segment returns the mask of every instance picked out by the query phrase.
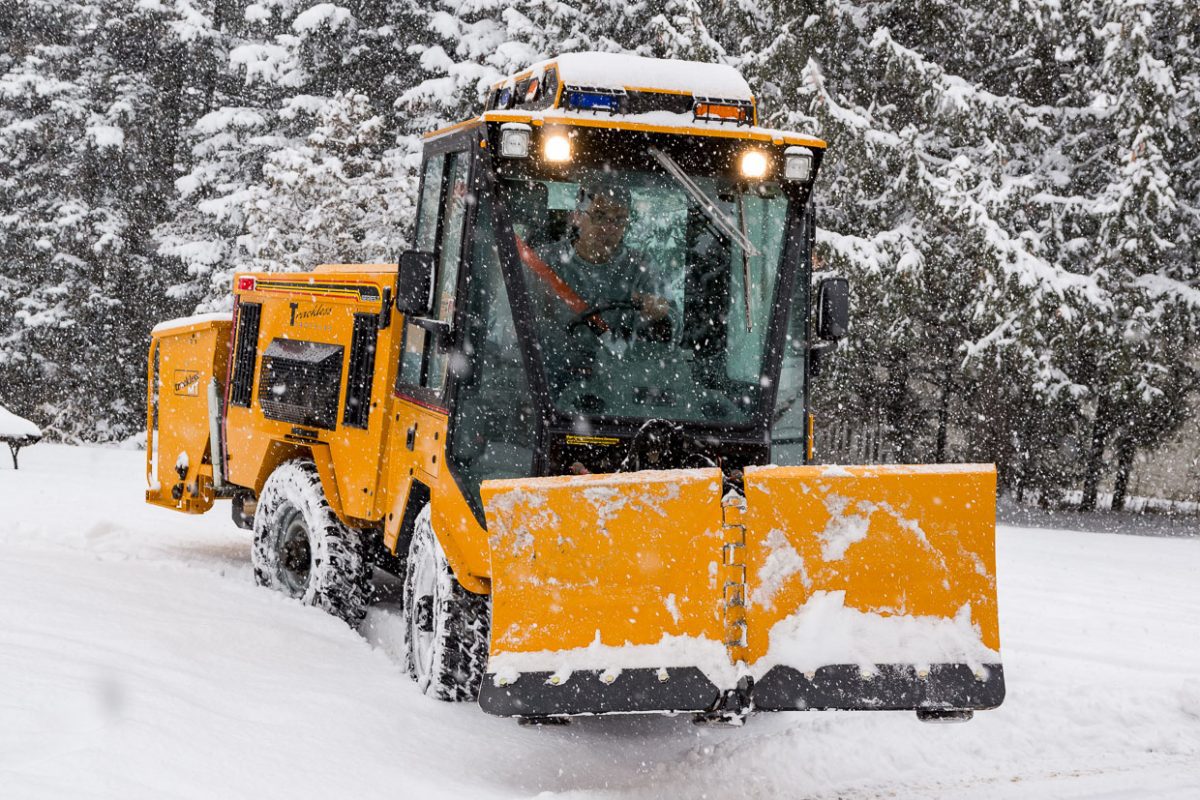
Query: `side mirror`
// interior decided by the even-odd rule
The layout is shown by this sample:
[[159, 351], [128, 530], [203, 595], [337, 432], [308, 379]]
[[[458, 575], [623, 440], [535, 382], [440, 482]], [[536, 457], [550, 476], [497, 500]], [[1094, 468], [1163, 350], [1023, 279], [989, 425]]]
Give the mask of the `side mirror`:
[[406, 251], [400, 256], [397, 286], [396, 309], [407, 316], [424, 316], [430, 313], [433, 307], [435, 280], [435, 260], [433, 254], [417, 251]]
[[849, 317], [849, 283], [845, 277], [824, 278], [819, 284], [817, 304], [817, 339], [836, 341], [845, 337], [848, 333]]

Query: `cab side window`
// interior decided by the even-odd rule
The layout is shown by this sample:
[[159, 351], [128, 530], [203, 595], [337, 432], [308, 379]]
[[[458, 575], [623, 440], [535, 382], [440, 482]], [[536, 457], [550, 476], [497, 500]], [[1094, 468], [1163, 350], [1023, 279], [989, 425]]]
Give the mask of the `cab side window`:
[[[440, 155], [429, 158], [424, 166], [418, 213], [415, 250], [431, 253], [435, 252], [438, 229], [438, 219], [446, 156]], [[397, 379], [397, 389], [400, 385], [421, 386], [422, 371], [427, 341], [427, 331], [412, 323], [407, 323]]]
[[[467, 152], [451, 153], [441, 217], [443, 221], [439, 246], [438, 270], [434, 312], [435, 318], [449, 326], [453, 321], [466, 218], [475, 199], [468, 184], [470, 156]], [[449, 354], [444, 347], [430, 346], [424, 386], [440, 393], [445, 385]]]
[[806, 258], [796, 277], [789, 309], [782, 361], [771, 433], [772, 463], [787, 466], [807, 464], [808, 420], [805, 391], [805, 380], [808, 351], [809, 299], [809, 286], [811, 282], [811, 252], [813, 236], [813, 221], [811, 206], [803, 219], [801, 236]]
[[465, 285], [465, 323], [460, 335], [462, 355], [472, 366], [457, 385], [456, 410], [449, 436], [448, 457], [464, 489], [465, 497], [482, 525], [484, 518], [479, 488], [483, 480], [531, 476], [536, 435], [536, 421], [533, 396], [529, 388], [497, 250], [493, 212], [495, 199], [484, 194], [480, 199], [471, 239], [467, 244], [468, 270]]
[[[436, 289], [432, 318], [449, 326], [453, 319], [466, 216], [474, 199], [468, 187], [470, 152], [456, 152], [450, 154], [431, 157], [425, 165], [418, 218], [416, 249], [435, 254], [437, 264]], [[435, 333], [415, 322], [406, 325], [402, 362], [398, 375], [398, 386], [418, 387], [439, 395], [444, 389], [449, 358]]]

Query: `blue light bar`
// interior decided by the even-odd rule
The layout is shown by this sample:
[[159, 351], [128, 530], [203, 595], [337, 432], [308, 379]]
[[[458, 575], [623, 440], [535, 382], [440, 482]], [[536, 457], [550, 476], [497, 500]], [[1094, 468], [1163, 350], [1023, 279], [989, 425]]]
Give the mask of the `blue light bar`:
[[572, 89], [567, 89], [564, 93], [563, 105], [568, 109], [574, 109], [588, 111], [606, 111], [612, 114], [619, 113], [621, 95], [611, 91], [603, 91]]

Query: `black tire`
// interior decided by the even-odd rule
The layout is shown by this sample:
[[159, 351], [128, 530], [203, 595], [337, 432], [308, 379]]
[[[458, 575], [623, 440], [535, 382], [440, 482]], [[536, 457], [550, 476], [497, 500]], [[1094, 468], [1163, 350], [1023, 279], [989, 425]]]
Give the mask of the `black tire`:
[[308, 605], [318, 607], [356, 627], [365, 616], [368, 596], [368, 569], [361, 533], [347, 527], [336, 517], [325, 496], [314, 464], [303, 459], [282, 463], [265, 482], [254, 517], [254, 543], [251, 556], [257, 585], [286, 593]]
[[445, 701], [473, 701], [477, 699], [487, 663], [490, 621], [490, 597], [467, 591], [455, 578], [431, 525], [429, 505], [417, 517], [409, 549], [403, 593], [404, 624], [403, 647], [407, 671], [424, 694]]

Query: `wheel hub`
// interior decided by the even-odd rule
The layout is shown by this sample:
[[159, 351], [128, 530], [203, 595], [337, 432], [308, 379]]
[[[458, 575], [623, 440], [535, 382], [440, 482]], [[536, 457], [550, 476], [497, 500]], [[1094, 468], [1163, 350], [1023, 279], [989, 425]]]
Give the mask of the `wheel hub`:
[[289, 506], [284, 511], [280, 519], [281, 532], [279, 545], [280, 563], [280, 576], [289, 593], [295, 596], [302, 595], [307, 588], [312, 565], [312, 554], [308, 528], [299, 509]]
[[419, 598], [414, 611], [416, 618], [415, 624], [418, 630], [424, 633], [433, 633], [433, 596], [427, 595]]
[[428, 680], [432, 672], [435, 652], [434, 641], [434, 610], [436, 606], [437, 583], [436, 576], [436, 563], [429, 563], [434, 559], [427, 557], [410, 566], [415, 572], [413, 576], [413, 606], [408, 618], [410, 629], [411, 656], [418, 683], [422, 684]]

